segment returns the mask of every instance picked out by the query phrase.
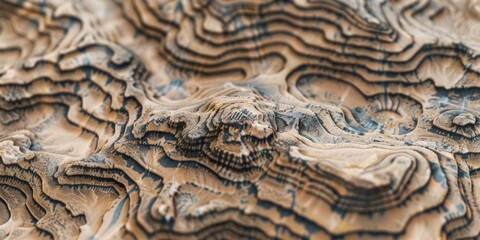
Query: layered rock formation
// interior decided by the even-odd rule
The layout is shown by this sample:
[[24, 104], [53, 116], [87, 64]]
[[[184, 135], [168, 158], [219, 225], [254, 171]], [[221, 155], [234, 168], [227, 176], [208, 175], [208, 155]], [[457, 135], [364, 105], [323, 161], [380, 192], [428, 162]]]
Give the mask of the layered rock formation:
[[48, 0], [1, 0], [0, 10], [0, 239], [446, 239], [478, 239], [480, 232], [480, 61], [480, 3], [475, 0], [263, 0]]

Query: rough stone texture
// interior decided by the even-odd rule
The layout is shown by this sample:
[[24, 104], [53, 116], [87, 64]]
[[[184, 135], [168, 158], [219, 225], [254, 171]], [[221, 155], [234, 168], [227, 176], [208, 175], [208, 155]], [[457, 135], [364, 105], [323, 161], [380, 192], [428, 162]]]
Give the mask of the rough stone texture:
[[480, 30], [480, 2], [473, 0], [89, 0], [78, 1], [58, 0], [42, 1], [0, 0], [0, 239], [7, 239], [294, 239], [478, 239], [480, 230]]

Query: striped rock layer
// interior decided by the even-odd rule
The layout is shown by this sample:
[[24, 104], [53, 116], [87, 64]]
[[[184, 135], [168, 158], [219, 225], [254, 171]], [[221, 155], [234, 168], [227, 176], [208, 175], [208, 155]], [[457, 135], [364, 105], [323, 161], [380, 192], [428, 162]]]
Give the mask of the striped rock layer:
[[477, 239], [480, 231], [480, 0], [269, 0], [0, 0], [0, 239]]

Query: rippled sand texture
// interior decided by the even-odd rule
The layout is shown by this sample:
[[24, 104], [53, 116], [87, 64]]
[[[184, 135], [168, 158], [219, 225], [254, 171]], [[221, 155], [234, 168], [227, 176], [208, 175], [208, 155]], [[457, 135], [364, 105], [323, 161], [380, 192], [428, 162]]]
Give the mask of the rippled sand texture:
[[0, 0], [0, 239], [373, 239], [461, 239], [480, 238], [480, 1], [466, 0], [122, 0], [43, 1]]

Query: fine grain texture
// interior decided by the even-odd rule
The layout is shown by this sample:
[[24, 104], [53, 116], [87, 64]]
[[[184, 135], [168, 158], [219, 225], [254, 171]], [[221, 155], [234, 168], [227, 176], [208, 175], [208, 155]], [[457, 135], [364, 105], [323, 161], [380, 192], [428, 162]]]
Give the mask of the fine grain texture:
[[0, 0], [0, 239], [421, 239], [478, 239], [480, 230], [480, 1], [474, 0], [69, 0]]

